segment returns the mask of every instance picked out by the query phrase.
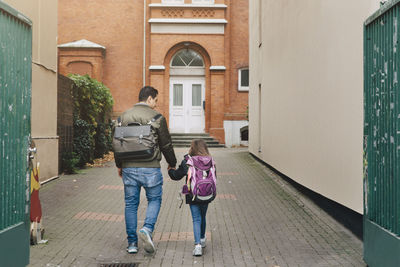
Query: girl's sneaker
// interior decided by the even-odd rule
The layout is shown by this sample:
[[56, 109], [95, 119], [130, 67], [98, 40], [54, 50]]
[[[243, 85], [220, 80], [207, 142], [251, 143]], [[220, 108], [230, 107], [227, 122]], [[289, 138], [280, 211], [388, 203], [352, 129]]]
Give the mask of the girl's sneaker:
[[195, 244], [195, 247], [193, 251], [193, 255], [196, 256], [202, 256], [202, 248], [201, 244], [197, 244], [196, 246]]
[[201, 247], [204, 248], [206, 247], [206, 237], [202, 238], [200, 240]]

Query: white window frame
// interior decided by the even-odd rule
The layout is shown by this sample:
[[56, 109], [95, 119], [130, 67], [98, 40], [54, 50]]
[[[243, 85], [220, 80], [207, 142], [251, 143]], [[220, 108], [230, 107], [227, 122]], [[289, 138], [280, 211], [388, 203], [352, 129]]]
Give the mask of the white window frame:
[[249, 86], [241, 86], [241, 74], [243, 70], [249, 70], [249, 69], [247, 66], [246, 68], [242, 68], [238, 70], [238, 91], [249, 91]]
[[201, 5], [208, 4], [212, 4], [210, 5], [214, 4], [214, 0], [192, 0], [192, 4], [197, 5], [203, 4]]
[[162, 0], [162, 4], [184, 4], [184, 0]]

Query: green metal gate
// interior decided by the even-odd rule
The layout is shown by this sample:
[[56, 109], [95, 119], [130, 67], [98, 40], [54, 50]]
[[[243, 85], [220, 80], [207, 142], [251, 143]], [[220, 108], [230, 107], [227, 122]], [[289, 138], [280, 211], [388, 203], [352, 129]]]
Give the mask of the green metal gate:
[[29, 209], [30, 183], [27, 155], [30, 139], [31, 86], [32, 40], [31, 21], [7, 5], [0, 1], [0, 266], [25, 266], [29, 263], [30, 229]]
[[367, 20], [364, 25], [364, 259], [369, 266], [400, 266], [400, 84], [400, 0], [389, 1]]

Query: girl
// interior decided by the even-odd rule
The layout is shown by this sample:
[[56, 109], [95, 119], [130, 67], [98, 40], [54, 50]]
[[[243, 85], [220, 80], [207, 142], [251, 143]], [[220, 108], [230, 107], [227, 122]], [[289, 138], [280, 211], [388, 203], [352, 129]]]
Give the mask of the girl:
[[186, 195], [186, 204], [189, 204], [193, 221], [193, 230], [194, 234], [195, 246], [193, 253], [194, 256], [202, 256], [202, 250], [206, 245], [206, 215], [208, 206], [208, 202], [199, 202], [193, 199], [193, 195], [190, 191], [190, 180], [191, 174], [187, 164], [189, 157], [202, 156], [202, 160], [208, 162], [212, 165], [213, 160], [209, 152], [206, 144], [204, 140], [198, 139], [192, 140], [191, 146], [189, 150], [189, 154], [185, 155], [178, 169], [169, 169], [168, 173], [172, 180], [179, 180], [186, 176], [186, 184], [188, 185], [189, 191]]

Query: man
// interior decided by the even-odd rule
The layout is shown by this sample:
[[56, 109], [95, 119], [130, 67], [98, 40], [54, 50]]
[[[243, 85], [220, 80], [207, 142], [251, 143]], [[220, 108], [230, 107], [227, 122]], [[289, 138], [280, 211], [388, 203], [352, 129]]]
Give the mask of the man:
[[[152, 239], [152, 234], [161, 206], [163, 177], [160, 169], [161, 151], [164, 156], [170, 168], [174, 168], [176, 164], [176, 159], [167, 125], [166, 119], [162, 116], [151, 124], [155, 130], [155, 134], [158, 140], [158, 147], [155, 153], [158, 153], [153, 161], [125, 161], [115, 160], [118, 168], [118, 173], [122, 178], [124, 184], [125, 202], [125, 219], [128, 244], [127, 253], [137, 253], [138, 249], [137, 224], [137, 212], [140, 199], [141, 186], [145, 189], [148, 205], [143, 228], [139, 230], [139, 236], [143, 243], [145, 251], [149, 253], [154, 253], [155, 249]], [[158, 92], [154, 87], [146, 86], [141, 89], [139, 96], [139, 103], [135, 104], [132, 108], [124, 112], [121, 116], [121, 125], [126, 126], [135, 122], [144, 125], [148, 123], [159, 113], [154, 110], [157, 104], [158, 98]]]

